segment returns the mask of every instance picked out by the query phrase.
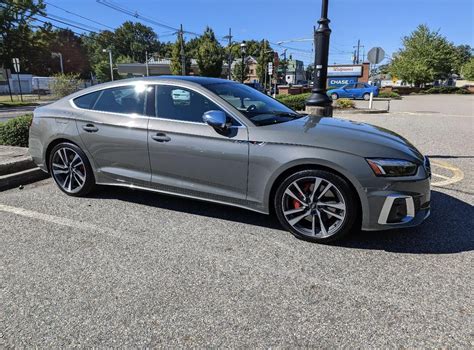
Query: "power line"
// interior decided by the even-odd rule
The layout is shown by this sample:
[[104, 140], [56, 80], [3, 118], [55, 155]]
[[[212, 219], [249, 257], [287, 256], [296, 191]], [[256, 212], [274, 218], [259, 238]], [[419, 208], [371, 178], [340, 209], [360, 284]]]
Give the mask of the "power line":
[[[81, 26], [75, 25], [67, 22], [63, 20], [55, 19], [45, 14], [38, 13], [34, 15], [30, 9], [24, 6], [15, 3], [7, 2], [4, 3], [26, 11], [29, 11], [32, 19], [39, 20], [36, 18], [32, 16], [38, 16], [52, 20], [69, 26], [89, 32], [97, 33], [96, 32], [96, 31], [85, 28]], [[82, 25], [84, 24], [78, 23]], [[9, 8], [4, 8], [7, 9]], [[63, 29], [65, 28], [60, 28]]]
[[100, 25], [109, 29], [114, 30], [115, 28], [91, 19], [73, 12], [69, 10], [63, 8], [45, 1], [45, 3], [49, 6], [59, 9], [65, 12], [73, 15], [86, 20], [92, 23], [94, 23]]

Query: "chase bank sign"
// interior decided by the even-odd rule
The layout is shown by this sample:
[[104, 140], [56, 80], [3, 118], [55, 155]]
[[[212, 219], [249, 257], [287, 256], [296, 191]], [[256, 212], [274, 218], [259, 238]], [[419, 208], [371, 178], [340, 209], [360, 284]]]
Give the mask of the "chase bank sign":
[[348, 84], [356, 83], [358, 82], [358, 78], [356, 77], [339, 77], [335, 78], [328, 78], [327, 81], [327, 86], [333, 88], [337, 87], [341, 87]]

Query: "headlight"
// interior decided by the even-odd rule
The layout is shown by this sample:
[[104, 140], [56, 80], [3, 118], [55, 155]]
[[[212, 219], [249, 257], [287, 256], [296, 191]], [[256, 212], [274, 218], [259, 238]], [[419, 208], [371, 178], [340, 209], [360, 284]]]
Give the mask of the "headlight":
[[411, 176], [416, 174], [417, 170], [417, 165], [409, 161], [398, 159], [366, 159], [369, 165], [374, 172], [376, 176], [396, 177], [399, 176]]

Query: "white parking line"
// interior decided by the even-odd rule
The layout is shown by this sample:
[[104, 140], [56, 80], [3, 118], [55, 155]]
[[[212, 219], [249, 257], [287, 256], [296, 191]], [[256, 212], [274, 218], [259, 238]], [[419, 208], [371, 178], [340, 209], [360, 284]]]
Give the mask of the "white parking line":
[[437, 174], [433, 169], [432, 176], [442, 179], [441, 181], [435, 181], [430, 184], [436, 187], [441, 187], [455, 183], [460, 181], [464, 178], [464, 174], [460, 169], [449, 163], [443, 161], [430, 159], [432, 166], [441, 168], [449, 171], [453, 174], [451, 177], [443, 175]]
[[9, 205], [0, 204], [0, 211], [6, 212], [25, 217], [39, 220], [55, 224], [69, 227], [80, 230], [86, 230], [90, 232], [102, 234], [118, 238], [133, 238], [131, 237], [123, 237], [128, 235], [121, 233], [119, 234], [115, 231], [110, 229], [97, 226], [89, 223], [83, 222], [78, 221], [66, 218], [42, 213], [18, 207], [8, 206]]

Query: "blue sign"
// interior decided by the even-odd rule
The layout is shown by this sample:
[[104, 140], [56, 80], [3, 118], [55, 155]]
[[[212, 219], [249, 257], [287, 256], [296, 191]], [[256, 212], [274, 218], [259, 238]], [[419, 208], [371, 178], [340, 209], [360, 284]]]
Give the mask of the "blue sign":
[[328, 78], [327, 81], [327, 86], [331, 88], [335, 88], [344, 86], [344, 85], [356, 83], [358, 82], [358, 78], [356, 77], [335, 77], [331, 78]]

